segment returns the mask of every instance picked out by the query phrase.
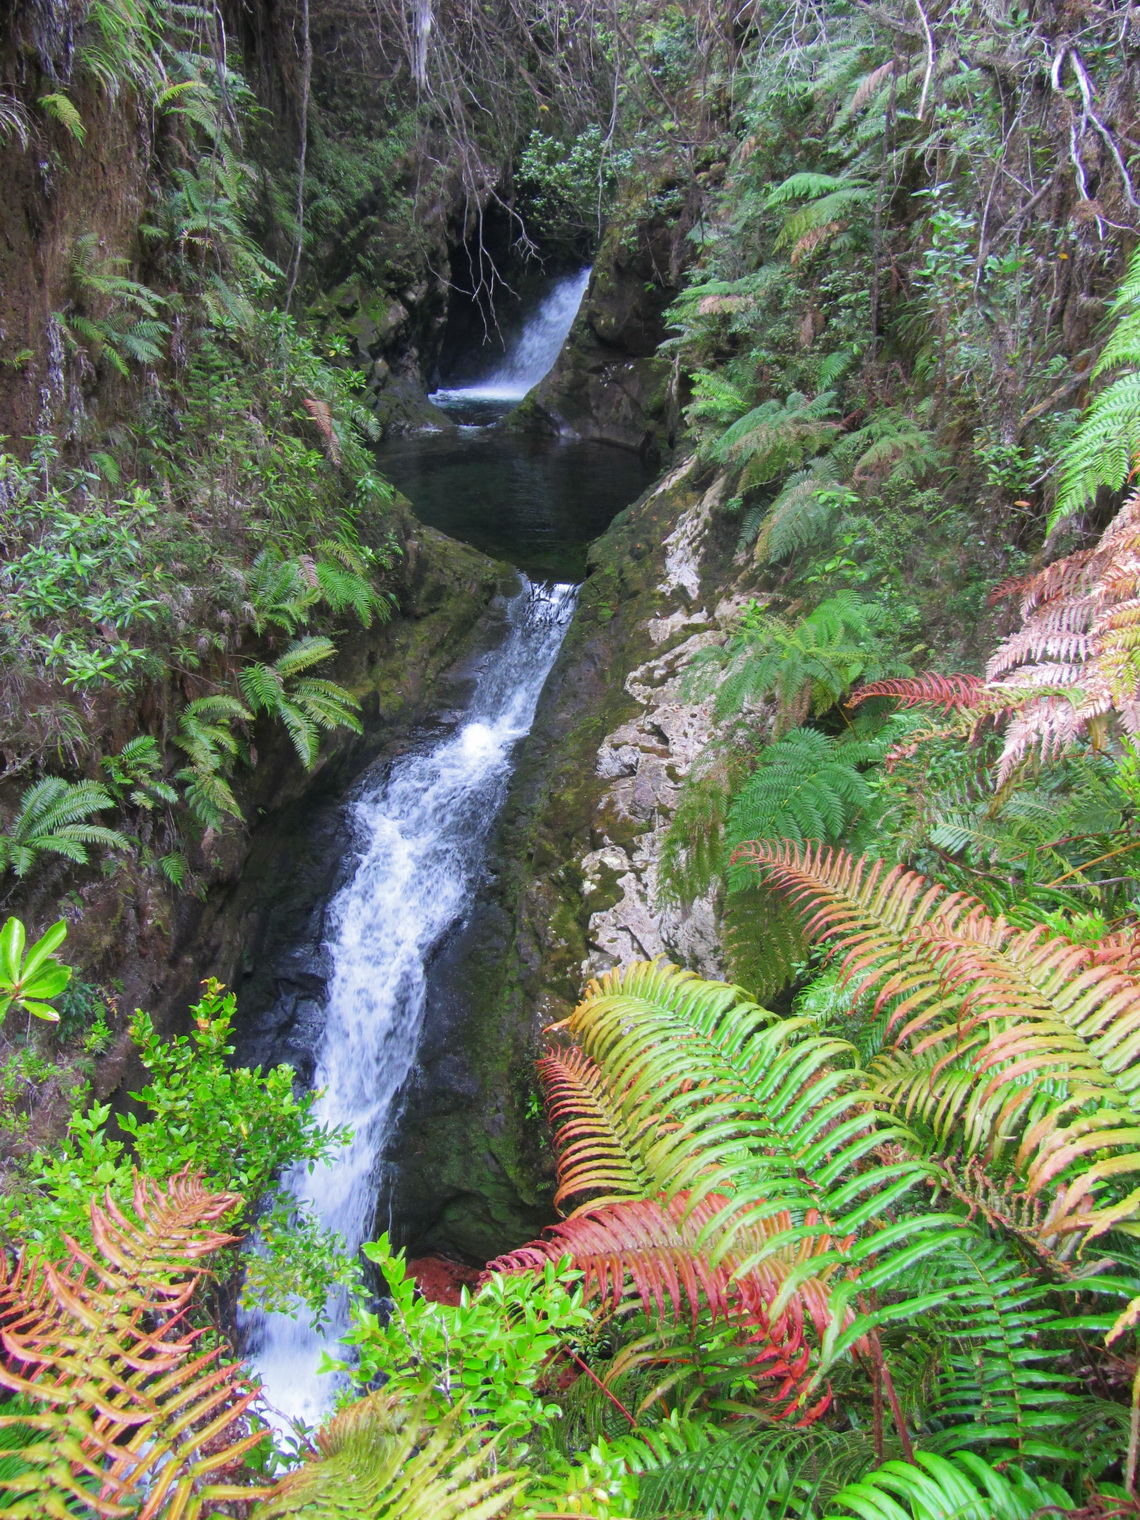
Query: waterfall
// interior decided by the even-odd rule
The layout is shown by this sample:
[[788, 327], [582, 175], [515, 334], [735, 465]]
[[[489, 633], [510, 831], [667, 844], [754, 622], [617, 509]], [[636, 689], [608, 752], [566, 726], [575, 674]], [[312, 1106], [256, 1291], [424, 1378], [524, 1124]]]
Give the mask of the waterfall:
[[[535, 586], [524, 578], [521, 592], [507, 604], [507, 636], [481, 661], [471, 700], [457, 728], [395, 759], [382, 780], [367, 786], [351, 805], [351, 821], [359, 850], [356, 871], [330, 904], [327, 945], [332, 967], [314, 1086], [324, 1090], [314, 1112], [320, 1124], [350, 1124], [355, 1138], [331, 1163], [308, 1172], [301, 1166], [285, 1180], [290, 1191], [344, 1238], [353, 1253], [367, 1239], [377, 1207], [379, 1163], [394, 1116], [395, 1100], [412, 1067], [424, 1008], [427, 963], [443, 939], [464, 917], [472, 902], [489, 834], [505, 796], [515, 745], [530, 729], [540, 693], [573, 613], [575, 586]], [[270, 1404], [285, 1415], [316, 1422], [328, 1411], [334, 1394], [333, 1379], [316, 1375], [323, 1349], [346, 1327], [346, 1304], [333, 1304], [327, 1331], [315, 1332], [305, 1316], [251, 1314], [244, 1324], [251, 1357]]]
[[583, 299], [591, 271], [588, 267], [575, 274], [557, 280], [531, 316], [497, 368], [477, 384], [461, 388], [437, 390], [428, 398], [438, 405], [465, 401], [514, 403], [520, 401], [552, 368], [566, 339]]

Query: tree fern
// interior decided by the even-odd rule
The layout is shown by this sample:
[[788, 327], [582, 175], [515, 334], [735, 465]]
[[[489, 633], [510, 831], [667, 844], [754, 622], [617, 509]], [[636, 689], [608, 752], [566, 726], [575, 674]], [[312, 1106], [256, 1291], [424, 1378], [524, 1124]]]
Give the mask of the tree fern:
[[309, 769], [316, 762], [320, 730], [347, 727], [356, 732], [362, 731], [356, 712], [359, 705], [349, 691], [334, 682], [305, 676], [303, 672], [335, 655], [335, 646], [329, 638], [311, 636], [296, 641], [270, 666], [257, 662], [244, 667], [239, 676], [239, 683], [254, 712], [265, 712], [279, 719], [287, 729], [302, 763]]
[[769, 507], [757, 511], [755, 526], [749, 537], [742, 526], [740, 547], [744, 546], [746, 537], [753, 543], [756, 558], [764, 562], [773, 563], [818, 541], [827, 534], [833, 523], [836, 499], [827, 489], [837, 480], [837, 467], [831, 456], [825, 456], [805, 468], [790, 475]]
[[808, 944], [800, 917], [784, 898], [761, 884], [749, 884], [725, 892], [722, 914], [722, 941], [731, 975], [754, 996], [761, 999], [771, 997], [784, 989], [792, 978], [796, 967], [807, 958]]
[[828, 237], [844, 229], [856, 215], [874, 200], [874, 187], [860, 180], [812, 172], [798, 172], [768, 190], [767, 205], [772, 208], [798, 201], [803, 203], [784, 223], [777, 236], [775, 246], [780, 249], [792, 245], [792, 262], [818, 247]]
[[847, 590], [823, 602], [795, 624], [754, 606], [725, 650], [711, 650], [694, 662], [688, 689], [695, 689], [709, 670], [727, 667], [717, 689], [716, 714], [722, 719], [771, 695], [778, 701], [777, 731], [800, 724], [810, 714], [818, 715], [830, 709], [861, 677], [875, 681], [891, 672], [903, 673], [905, 668], [886, 653], [879, 633], [885, 614], [879, 606]]
[[820, 450], [835, 434], [839, 425], [830, 419], [835, 415], [834, 392], [825, 392], [813, 399], [793, 391], [783, 402], [771, 399], [754, 408], [727, 429], [710, 451], [720, 463], [742, 465], [741, 485], [745, 488], [761, 485], [798, 466]]
[[847, 831], [856, 815], [871, 804], [872, 793], [858, 765], [881, 758], [883, 747], [873, 742], [836, 738], [814, 729], [799, 727], [761, 750], [754, 770], [733, 798], [727, 820], [726, 847], [730, 851], [751, 838], [835, 841]]
[[691, 902], [705, 893], [720, 878], [725, 863], [724, 832], [736, 774], [740, 768], [739, 756], [735, 762], [730, 752], [710, 746], [695, 764], [685, 782], [658, 857], [657, 876], [660, 901], [667, 903]]

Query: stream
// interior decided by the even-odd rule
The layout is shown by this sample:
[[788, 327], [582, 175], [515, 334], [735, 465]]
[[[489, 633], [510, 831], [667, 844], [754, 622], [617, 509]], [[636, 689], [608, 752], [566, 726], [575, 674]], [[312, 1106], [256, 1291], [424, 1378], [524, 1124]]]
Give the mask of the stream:
[[[328, 968], [312, 1084], [323, 1091], [314, 1114], [320, 1124], [350, 1126], [354, 1138], [330, 1164], [284, 1178], [288, 1190], [354, 1251], [386, 1222], [388, 1192], [381, 1158], [399, 1115], [400, 1096], [415, 1062], [432, 960], [471, 913], [483, 879], [487, 849], [517, 758], [574, 609], [588, 542], [648, 484], [647, 470], [635, 456], [612, 447], [517, 436], [489, 427], [550, 369], [579, 307], [589, 271], [555, 282], [493, 372], [433, 398], [464, 423], [454, 434], [418, 436], [379, 450], [379, 466], [408, 496], [421, 519], [517, 567], [519, 588], [506, 598], [501, 637], [479, 660], [463, 711], [412, 742], [396, 759], [368, 771], [344, 804], [352, 861], [320, 918], [322, 938], [312, 946]], [[347, 1323], [347, 1303], [333, 1302], [323, 1328], [313, 1328], [306, 1315], [251, 1314], [242, 1321], [245, 1344], [271, 1405], [283, 1418], [319, 1422], [334, 1402], [335, 1380], [316, 1369]]]

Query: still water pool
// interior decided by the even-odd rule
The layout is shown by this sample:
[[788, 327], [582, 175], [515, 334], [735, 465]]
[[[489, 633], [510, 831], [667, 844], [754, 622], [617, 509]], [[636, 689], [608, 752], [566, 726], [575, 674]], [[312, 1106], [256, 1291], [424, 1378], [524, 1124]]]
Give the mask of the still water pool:
[[638, 497], [654, 477], [636, 454], [610, 445], [518, 435], [491, 428], [463, 427], [453, 434], [421, 434], [387, 444], [377, 451], [379, 468], [408, 498], [421, 521], [515, 566], [536, 581], [577, 582], [585, 576], [587, 544], [605, 530], [614, 516]]

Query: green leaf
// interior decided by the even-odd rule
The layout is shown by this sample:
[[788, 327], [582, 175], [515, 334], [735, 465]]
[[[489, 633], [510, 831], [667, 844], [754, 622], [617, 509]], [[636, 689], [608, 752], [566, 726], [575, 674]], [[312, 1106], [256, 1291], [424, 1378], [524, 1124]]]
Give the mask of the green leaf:
[[56, 951], [65, 940], [67, 933], [67, 922], [61, 919], [51, 926], [29, 950], [24, 960], [22, 974], [26, 981], [46, 959]]
[[10, 917], [0, 931], [0, 975], [4, 982], [13, 984], [19, 981], [22, 954], [25, 942], [25, 931], [22, 922], [14, 917]]

